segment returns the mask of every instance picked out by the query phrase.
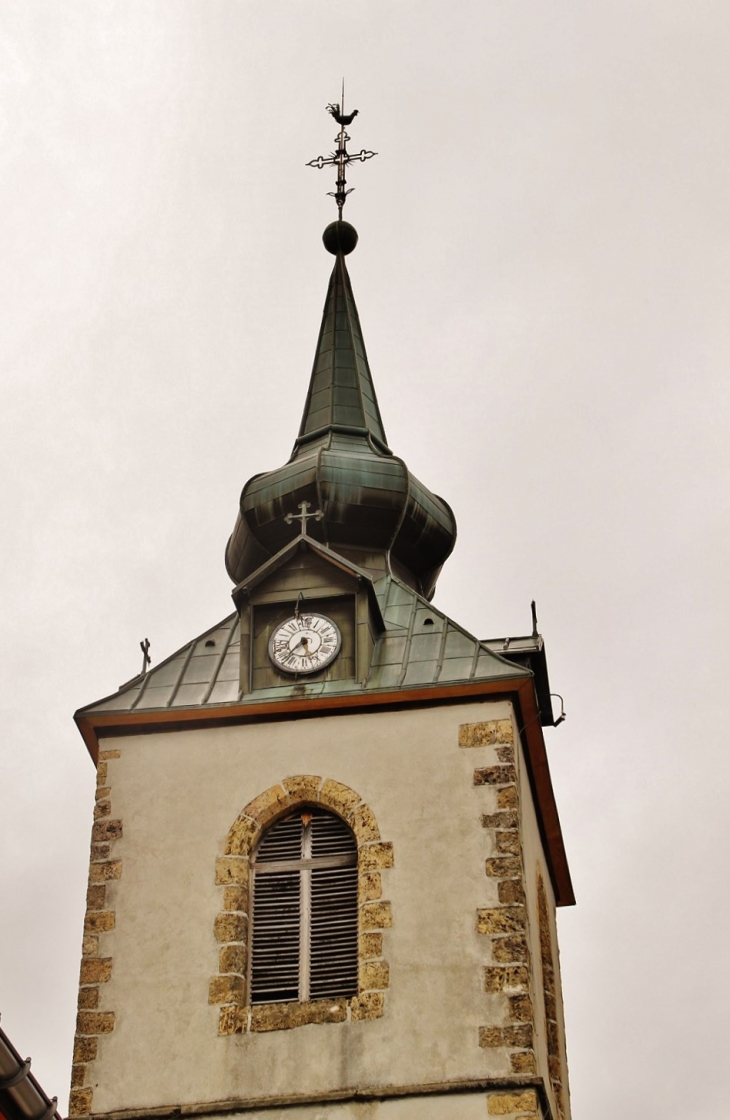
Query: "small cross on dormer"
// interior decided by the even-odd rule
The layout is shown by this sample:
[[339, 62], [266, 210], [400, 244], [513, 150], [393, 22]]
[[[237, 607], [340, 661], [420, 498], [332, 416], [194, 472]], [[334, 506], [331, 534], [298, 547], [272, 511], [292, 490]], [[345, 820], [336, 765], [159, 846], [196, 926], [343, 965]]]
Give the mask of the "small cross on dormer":
[[291, 524], [296, 520], [301, 522], [301, 535], [307, 537], [307, 520], [312, 519], [319, 521], [324, 517], [324, 513], [320, 508], [314, 512], [309, 513], [310, 503], [306, 501], [299, 503], [300, 514], [288, 513], [284, 519], [287, 524]]

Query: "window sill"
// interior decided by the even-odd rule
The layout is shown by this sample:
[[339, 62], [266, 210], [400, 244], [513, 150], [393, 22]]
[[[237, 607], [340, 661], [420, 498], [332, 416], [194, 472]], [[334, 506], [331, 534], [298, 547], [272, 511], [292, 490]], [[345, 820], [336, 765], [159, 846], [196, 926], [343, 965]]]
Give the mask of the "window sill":
[[218, 1032], [222, 1037], [227, 1035], [290, 1029], [305, 1025], [362, 1021], [382, 1017], [384, 1008], [384, 992], [368, 991], [349, 998], [343, 997], [299, 1003], [295, 1002], [253, 1005], [246, 1007], [231, 1004], [220, 1007]]

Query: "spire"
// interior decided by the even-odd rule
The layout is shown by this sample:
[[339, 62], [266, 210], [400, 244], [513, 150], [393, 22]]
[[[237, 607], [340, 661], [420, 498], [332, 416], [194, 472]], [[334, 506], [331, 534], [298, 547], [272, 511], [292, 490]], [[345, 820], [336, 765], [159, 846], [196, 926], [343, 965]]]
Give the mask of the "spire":
[[450, 507], [412, 475], [405, 463], [388, 448], [345, 261], [358, 240], [352, 225], [339, 219], [324, 230], [324, 246], [335, 256], [301, 425], [290, 460], [282, 468], [253, 476], [242, 489], [239, 515], [226, 551], [226, 565], [236, 585], [291, 542], [296, 533], [297, 510], [305, 505], [312, 510], [307, 536], [344, 555], [366, 554], [376, 566], [375, 553], [381, 556], [384, 566], [425, 597], [431, 598], [441, 566], [455, 545], [456, 523]]
[[352, 188], [347, 188], [345, 174], [352, 162], [369, 160], [375, 152], [348, 153], [346, 128], [357, 113], [344, 114], [344, 100], [327, 108], [340, 126], [336, 152], [309, 162], [314, 167], [334, 166], [338, 171], [334, 195], [339, 219], [329, 225], [322, 236], [326, 249], [335, 257], [300, 429], [289, 461], [281, 468], [256, 475], [244, 485], [235, 527], [226, 549], [226, 567], [236, 585], [290, 544], [296, 534], [293, 522], [301, 520], [307, 536], [346, 558], [363, 558], [373, 570], [396, 572], [401, 580], [425, 597], [431, 598], [441, 566], [453, 548], [457, 527], [450, 506], [412, 475], [404, 461], [390, 451], [386, 440], [345, 259], [358, 243], [357, 231], [342, 219], [342, 210]]
[[381, 453], [390, 454], [371, 375], [358, 314], [344, 258], [355, 246], [358, 234], [348, 222], [338, 221], [326, 228], [323, 238], [326, 247], [336, 258], [327, 293], [313, 368], [302, 419], [293, 457], [303, 445], [330, 432], [367, 437]]

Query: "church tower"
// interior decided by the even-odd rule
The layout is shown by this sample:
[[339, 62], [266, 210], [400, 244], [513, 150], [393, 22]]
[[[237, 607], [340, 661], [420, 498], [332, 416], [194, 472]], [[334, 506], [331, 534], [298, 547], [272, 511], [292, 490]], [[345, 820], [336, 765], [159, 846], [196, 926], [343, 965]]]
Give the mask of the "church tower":
[[388, 446], [347, 268], [358, 234], [342, 217], [347, 136], [341, 123], [337, 192], [339, 218], [324, 233], [324, 245], [334, 259], [301, 425], [288, 463], [247, 481], [226, 553], [235, 611], [163, 662], [75, 716], [98, 773], [69, 1115], [131, 1120], [180, 1114], [286, 1120], [467, 1120], [492, 1116], [568, 1120], [570, 1111], [554, 908], [574, 902], [541, 729], [554, 723], [543, 642], [540, 634], [482, 642], [432, 604], [436, 581], [457, 537], [453, 513]]

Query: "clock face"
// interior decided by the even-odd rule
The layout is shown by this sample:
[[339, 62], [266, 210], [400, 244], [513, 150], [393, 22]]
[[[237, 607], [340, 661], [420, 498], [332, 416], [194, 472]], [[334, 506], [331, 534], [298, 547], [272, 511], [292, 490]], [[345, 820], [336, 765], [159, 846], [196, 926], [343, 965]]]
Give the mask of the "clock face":
[[293, 616], [276, 628], [269, 641], [269, 655], [274, 664], [282, 671], [295, 674], [316, 672], [329, 664], [338, 654], [341, 643], [341, 636], [337, 625], [329, 618], [323, 615], [314, 613], [303, 613], [298, 616]]

